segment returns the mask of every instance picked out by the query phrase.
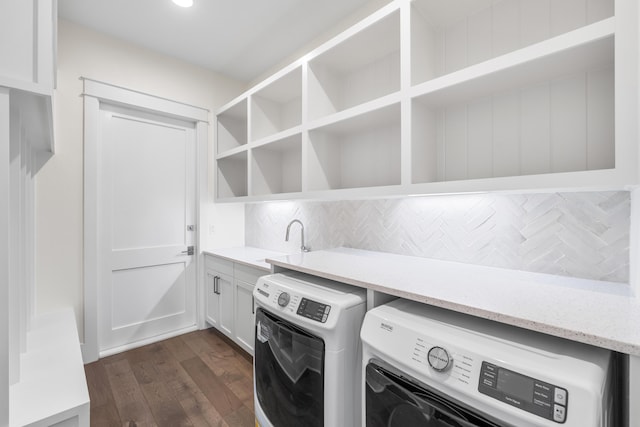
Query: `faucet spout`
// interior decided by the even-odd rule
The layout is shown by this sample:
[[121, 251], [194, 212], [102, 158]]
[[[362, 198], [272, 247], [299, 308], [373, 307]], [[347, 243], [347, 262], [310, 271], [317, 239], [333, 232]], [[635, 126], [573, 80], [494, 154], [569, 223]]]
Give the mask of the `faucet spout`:
[[304, 227], [303, 223], [299, 220], [297, 219], [293, 219], [288, 225], [286, 230], [285, 241], [289, 241], [290, 230], [292, 225], [296, 223], [300, 224], [301, 230], [301, 251], [304, 252], [309, 252], [310, 250], [311, 249], [305, 246], [304, 233]]

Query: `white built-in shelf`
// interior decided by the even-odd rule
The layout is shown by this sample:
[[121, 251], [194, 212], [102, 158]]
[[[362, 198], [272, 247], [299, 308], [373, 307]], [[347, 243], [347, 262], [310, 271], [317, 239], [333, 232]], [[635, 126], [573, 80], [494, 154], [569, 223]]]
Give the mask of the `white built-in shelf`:
[[225, 198], [248, 196], [248, 188], [247, 184], [248, 178], [248, 166], [247, 168], [248, 154], [244, 151], [217, 160], [217, 181], [216, 179], [218, 197]]
[[428, 81], [412, 88], [412, 95], [422, 97], [423, 102], [436, 106], [446, 106], [527, 86], [598, 68], [612, 68], [614, 63], [614, 37], [615, 21], [613, 17], [599, 22], [524, 48], [515, 52], [508, 53]]
[[401, 151], [400, 136], [400, 103], [309, 131], [310, 144], [309, 165], [309, 190], [326, 190], [394, 185], [400, 185], [400, 155]]
[[400, 14], [397, 10], [368, 25], [349, 37], [321, 52], [308, 63], [308, 90], [309, 98], [308, 109], [309, 119], [315, 119], [329, 115], [400, 90]]
[[302, 112], [302, 74], [301, 67], [297, 67], [284, 76], [261, 89], [251, 96], [251, 140], [255, 141], [300, 125]]
[[221, 172], [225, 180], [215, 197], [220, 201], [247, 201], [286, 198], [344, 198], [470, 191], [581, 189], [618, 189], [637, 184], [638, 93], [639, 67], [638, 15], [635, 0], [395, 0], [220, 109], [217, 118], [223, 122], [241, 106], [244, 114], [248, 108], [250, 141], [241, 145], [218, 140], [217, 161], [223, 169], [234, 161], [233, 172]]
[[581, 28], [595, 22], [614, 16], [614, 0], [560, 0], [554, 1], [542, 0], [457, 0], [445, 2], [438, 0], [413, 0], [411, 11], [411, 25], [412, 81], [413, 85], [474, 65]]
[[252, 183], [253, 195], [259, 196], [273, 194], [297, 192], [301, 192], [301, 182], [302, 138], [299, 133], [283, 139], [252, 149]]
[[217, 141], [218, 153], [223, 153], [227, 151], [247, 144], [248, 140], [248, 104], [247, 99], [243, 99], [222, 113], [217, 115]]

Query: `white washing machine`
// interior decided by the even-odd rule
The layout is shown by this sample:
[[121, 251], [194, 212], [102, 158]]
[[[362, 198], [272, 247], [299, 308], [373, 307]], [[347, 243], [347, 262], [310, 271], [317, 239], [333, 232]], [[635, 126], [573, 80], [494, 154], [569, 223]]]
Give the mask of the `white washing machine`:
[[361, 349], [359, 335], [366, 308], [366, 290], [299, 273], [265, 275], [258, 280], [253, 294], [257, 305], [254, 365], [254, 395], [256, 424], [263, 427], [312, 426], [351, 427], [360, 424]]
[[613, 358], [609, 351], [405, 300], [397, 300], [369, 311], [364, 321], [361, 334], [363, 349], [363, 381], [362, 394], [363, 426], [417, 426], [567, 427], [616, 427], [620, 425], [616, 419], [610, 371]]

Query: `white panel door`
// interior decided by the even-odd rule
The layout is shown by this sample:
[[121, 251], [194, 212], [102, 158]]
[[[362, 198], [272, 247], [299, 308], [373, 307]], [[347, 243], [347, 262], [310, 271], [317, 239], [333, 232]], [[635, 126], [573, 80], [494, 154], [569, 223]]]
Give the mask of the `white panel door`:
[[188, 247], [195, 245], [195, 130], [192, 124], [157, 115], [113, 107], [102, 107], [100, 122], [100, 143], [102, 168], [99, 172], [102, 204], [99, 226], [109, 260], [104, 260], [102, 284], [98, 292], [99, 346], [101, 354], [119, 348], [124, 348], [194, 326], [196, 322], [196, 280], [194, 256], [187, 254]]

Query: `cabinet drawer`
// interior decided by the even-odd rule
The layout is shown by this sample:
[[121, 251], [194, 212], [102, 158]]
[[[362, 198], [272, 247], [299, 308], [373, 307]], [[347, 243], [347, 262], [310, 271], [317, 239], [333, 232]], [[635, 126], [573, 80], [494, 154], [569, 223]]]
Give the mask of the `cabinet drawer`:
[[270, 272], [259, 268], [251, 267], [242, 264], [236, 263], [234, 275], [236, 279], [252, 285], [255, 285], [258, 278], [265, 275], [270, 274]]
[[230, 276], [234, 276], [234, 262], [221, 258], [209, 255], [206, 255], [205, 260], [205, 265], [206, 269], [210, 270], [214, 270], [220, 273]]

